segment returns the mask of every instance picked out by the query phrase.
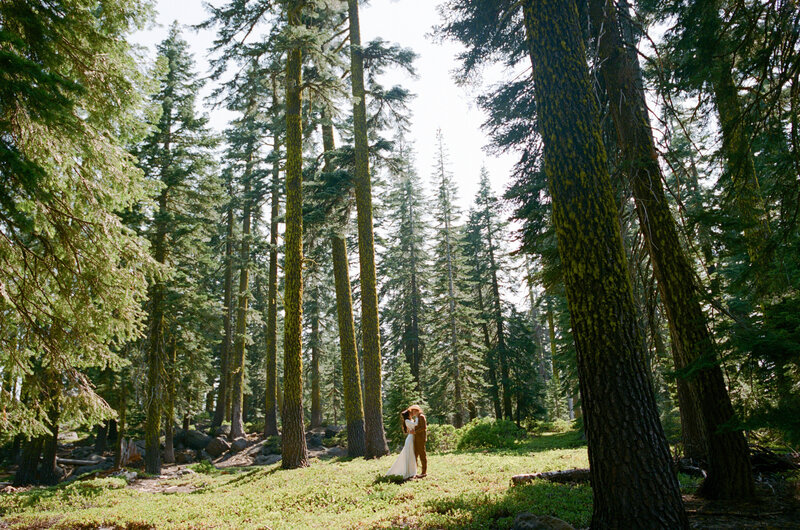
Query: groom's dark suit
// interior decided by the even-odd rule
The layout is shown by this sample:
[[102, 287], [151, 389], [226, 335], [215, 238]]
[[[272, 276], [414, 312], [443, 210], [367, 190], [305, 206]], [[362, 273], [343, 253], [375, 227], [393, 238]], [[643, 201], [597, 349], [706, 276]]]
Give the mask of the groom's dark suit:
[[418, 423], [414, 431], [414, 451], [417, 458], [419, 458], [421, 466], [421, 475], [425, 475], [427, 471], [427, 457], [426, 452], [427, 430], [427, 422], [424, 415], [420, 414], [418, 417]]

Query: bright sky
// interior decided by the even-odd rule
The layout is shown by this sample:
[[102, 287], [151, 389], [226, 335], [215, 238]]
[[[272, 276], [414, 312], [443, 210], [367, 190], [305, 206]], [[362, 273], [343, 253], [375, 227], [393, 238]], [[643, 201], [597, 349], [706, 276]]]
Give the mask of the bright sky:
[[[417, 95], [410, 105], [413, 113], [410, 139], [415, 144], [418, 174], [428, 183], [434, 159], [434, 139], [437, 128], [441, 128], [449, 151], [451, 168], [459, 183], [460, 204], [466, 210], [476, 193], [481, 165], [487, 165], [495, 192], [501, 195], [507, 186], [509, 173], [516, 157], [508, 156], [498, 158], [488, 154], [483, 149], [488, 140], [480, 128], [485, 116], [473, 101], [480, 88], [465, 89], [454, 84], [451, 73], [457, 66], [455, 55], [459, 48], [454, 43], [435, 43], [428, 35], [439, 19], [436, 7], [441, 0], [372, 0], [370, 4], [361, 8], [362, 41], [366, 42], [379, 36], [388, 41], [412, 48], [419, 56], [416, 64], [418, 79], [410, 79], [407, 75], [389, 74], [385, 79], [385, 85], [402, 84]], [[175, 20], [188, 27], [207, 19], [202, 0], [157, 0], [157, 26], [135, 35], [133, 40], [151, 50], [151, 57], [155, 56], [155, 46], [166, 37], [169, 26]], [[205, 76], [208, 72], [207, 54], [214, 37], [213, 31], [195, 32], [187, 28], [183, 34], [192, 49], [199, 73]], [[225, 128], [231, 115], [222, 109], [209, 110], [212, 126], [219, 131]], [[222, 5], [226, 0], [211, 0], [212, 5]], [[212, 89], [207, 86], [204, 95]]]

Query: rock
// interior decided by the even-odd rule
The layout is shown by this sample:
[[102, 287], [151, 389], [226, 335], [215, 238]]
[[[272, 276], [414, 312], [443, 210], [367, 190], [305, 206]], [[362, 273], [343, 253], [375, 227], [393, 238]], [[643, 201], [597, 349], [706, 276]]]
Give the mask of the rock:
[[194, 451], [188, 450], [184, 450], [180, 451], [175, 451], [175, 459], [177, 464], [186, 464], [191, 463], [195, 461], [195, 455]]
[[562, 520], [551, 516], [543, 515], [537, 515], [529, 513], [520, 513], [516, 517], [512, 526], [512, 530], [575, 530], [574, 527]]
[[234, 440], [230, 445], [230, 452], [233, 454], [239, 453], [248, 447], [248, 442], [247, 438], [243, 437], [239, 437]]
[[79, 438], [77, 433], [73, 431], [63, 431], [58, 433], [58, 442], [76, 442]]
[[231, 444], [226, 441], [223, 437], [219, 436], [212, 439], [206, 447], [205, 450], [208, 454], [215, 458], [218, 457], [229, 450], [231, 448]]
[[312, 432], [308, 432], [306, 435], [306, 443], [308, 448], [319, 448], [323, 447], [323, 436], [320, 434], [316, 434]]
[[332, 425], [325, 428], [324, 437], [326, 438], [330, 438], [334, 437], [346, 429], [346, 426], [336, 425]]
[[89, 473], [110, 469], [114, 464], [110, 461], [106, 461], [90, 466], [82, 466], [77, 468], [73, 471], [72, 476], [75, 477], [83, 475]]
[[196, 450], [200, 450], [204, 449], [208, 446], [212, 439], [211, 437], [199, 431], [195, 430], [190, 430], [186, 432], [185, 438], [186, 438], [185, 442], [187, 446], [191, 448]]
[[194, 470], [186, 468], [180, 470], [176, 473], [178, 476], [195, 475], [197, 474]]
[[128, 471], [123, 469], [113, 474], [112, 476], [124, 478], [128, 483], [134, 480], [138, 477], [138, 473], [135, 471]]
[[230, 424], [223, 424], [215, 429], [214, 428], [216, 436], [229, 436], [231, 431], [231, 427]]
[[261, 455], [257, 456], [254, 460], [254, 465], [270, 465], [274, 464], [278, 462], [282, 459], [281, 455], [272, 454], [270, 455]]
[[264, 441], [264, 444], [261, 450], [261, 454], [266, 456], [271, 455], [279, 455], [282, 453], [281, 446], [281, 441], [279, 437], [270, 437]]
[[324, 455], [321, 455], [320, 458], [326, 458], [347, 457], [347, 449], [337, 446], [333, 446], [335, 447], [328, 448]]

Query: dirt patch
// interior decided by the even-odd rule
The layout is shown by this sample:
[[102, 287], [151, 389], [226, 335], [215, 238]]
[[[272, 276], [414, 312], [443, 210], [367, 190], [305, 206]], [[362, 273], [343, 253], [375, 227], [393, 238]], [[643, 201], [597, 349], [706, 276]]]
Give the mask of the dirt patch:
[[753, 502], [731, 501], [711, 501], [699, 498], [692, 495], [684, 495], [684, 502], [690, 522], [690, 528], [722, 530], [735, 529], [775, 529], [800, 530], [800, 502], [789, 489], [781, 487], [777, 490], [766, 488], [759, 488], [759, 497]]

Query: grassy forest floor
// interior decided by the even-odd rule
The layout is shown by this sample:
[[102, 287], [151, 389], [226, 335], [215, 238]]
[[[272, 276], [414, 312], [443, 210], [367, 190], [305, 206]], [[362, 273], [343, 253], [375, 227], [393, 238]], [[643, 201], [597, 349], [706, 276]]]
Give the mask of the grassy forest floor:
[[[314, 460], [309, 468], [285, 471], [279, 465], [218, 469], [209, 464], [169, 467], [161, 478], [139, 478], [129, 483], [122, 477], [92, 478], [50, 488], [36, 488], [0, 495], [0, 528], [253, 528], [268, 529], [291, 528], [509, 528], [518, 513], [525, 512], [556, 516], [579, 528], [588, 526], [591, 514], [591, 488], [587, 485], [569, 485], [538, 481], [528, 485], [510, 487], [511, 475], [588, 466], [586, 450], [577, 433], [547, 434], [522, 441], [512, 450], [441, 453], [429, 455], [429, 477], [398, 484], [381, 478], [397, 455], [374, 460], [349, 459]], [[716, 515], [719, 526], [703, 523], [702, 512], [719, 509], [687, 499], [694, 522], [705, 528], [745, 528], [748, 521], [761, 528], [756, 512], [775, 513], [776, 506], [756, 506], [753, 513], [743, 513], [729, 526]], [[792, 520], [798, 512], [786, 513], [785, 505], [777, 510], [787, 517], [761, 517], [760, 522], [771, 521], [772, 528], [790, 528], [780, 523]], [[696, 486], [696, 480], [680, 476], [686, 494]]]

